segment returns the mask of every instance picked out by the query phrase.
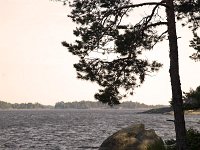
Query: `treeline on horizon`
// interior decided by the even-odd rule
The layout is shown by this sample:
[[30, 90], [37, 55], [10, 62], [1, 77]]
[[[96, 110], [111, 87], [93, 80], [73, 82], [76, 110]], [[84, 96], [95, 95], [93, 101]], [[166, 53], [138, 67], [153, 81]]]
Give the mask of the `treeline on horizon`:
[[19, 103], [21, 104], [16, 103], [12, 104], [7, 102], [1, 101], [0, 102], [0, 109], [47, 109], [54, 108], [53, 106], [47, 105], [43, 105], [39, 103]]
[[[95, 108], [93, 109], [98, 108], [104, 108], [108, 109], [111, 108], [111, 107], [106, 104], [104, 104], [100, 102], [87, 101], [73, 102], [66, 102], [66, 103], [62, 101], [61, 102], [57, 102], [55, 105], [55, 109], [71, 109], [69, 108], [76, 109], [90, 109]], [[126, 102], [122, 102], [121, 104], [113, 106], [112, 108], [116, 108], [116, 109], [121, 108], [130, 109], [147, 108], [159, 108], [164, 106], [162, 105], [147, 105], [143, 103], [141, 103], [128, 101]]]
[[[7, 102], [1, 101], [0, 102], [0, 109], [55, 109], [87, 109], [100, 108], [104, 108], [108, 109], [111, 108], [111, 107], [105, 104], [100, 103], [102, 102], [83, 101], [77, 102], [78, 101], [72, 102], [62, 102], [64, 101], [58, 102], [54, 105], [56, 106], [47, 105], [43, 105], [39, 103], [19, 103], [21, 104], [16, 103], [12, 104]], [[129, 109], [146, 108], [159, 108], [164, 106], [162, 105], [147, 105], [142, 103], [127, 101], [129, 102], [124, 102], [119, 105], [112, 107], [115, 108], [122, 108]]]

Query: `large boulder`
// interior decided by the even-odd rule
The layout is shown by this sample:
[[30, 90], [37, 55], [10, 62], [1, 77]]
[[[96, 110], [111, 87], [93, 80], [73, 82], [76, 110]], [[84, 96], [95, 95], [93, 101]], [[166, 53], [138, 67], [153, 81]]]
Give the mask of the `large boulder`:
[[99, 149], [100, 150], [147, 150], [147, 148], [152, 147], [158, 147], [155, 145], [158, 145], [162, 147], [164, 147], [164, 144], [162, 140], [159, 136], [157, 136], [154, 130], [145, 130], [145, 128], [144, 124], [136, 124], [120, 130], [109, 137], [102, 143]]

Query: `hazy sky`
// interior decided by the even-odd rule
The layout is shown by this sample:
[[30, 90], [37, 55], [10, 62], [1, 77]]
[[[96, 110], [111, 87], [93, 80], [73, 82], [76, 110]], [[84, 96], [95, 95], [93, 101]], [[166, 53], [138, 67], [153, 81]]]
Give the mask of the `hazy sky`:
[[[60, 3], [54, 2], [47, 0], [0, 0], [0, 100], [1, 100], [13, 103], [30, 102], [38, 102], [44, 104], [54, 104], [59, 101], [94, 100], [93, 96], [96, 91], [97, 93], [98, 86], [94, 83], [83, 81], [76, 79], [76, 73], [73, 64], [78, 61], [77, 57], [71, 55], [61, 44], [62, 41], [73, 41], [74, 39], [72, 32], [74, 26], [75, 26], [67, 16], [69, 12], [68, 8]], [[156, 46], [154, 51], [148, 55], [148, 59], [156, 59], [165, 64], [164, 67], [156, 74], [147, 78], [145, 83], [140, 88], [136, 90], [133, 96], [128, 98], [129, 100], [141, 102], [148, 104], [167, 104], [171, 97], [171, 92], [169, 74], [168, 42], [167, 41]], [[194, 51], [187, 46], [191, 34], [179, 27], [178, 32], [179, 39], [180, 61], [180, 73], [183, 91], [187, 91], [191, 88], [196, 88], [200, 83], [200, 68], [199, 70], [200, 63], [195, 63], [187, 57]]]

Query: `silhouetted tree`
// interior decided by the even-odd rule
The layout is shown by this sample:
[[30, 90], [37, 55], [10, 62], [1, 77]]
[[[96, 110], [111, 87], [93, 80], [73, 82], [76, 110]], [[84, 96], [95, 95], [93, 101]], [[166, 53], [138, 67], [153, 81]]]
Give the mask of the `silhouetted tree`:
[[[75, 0], [69, 5], [72, 9], [71, 14], [68, 16], [77, 24], [77, 28], [74, 30], [74, 34], [78, 39], [72, 44], [65, 42], [62, 43], [71, 53], [80, 57], [79, 63], [73, 65], [77, 71], [77, 77], [81, 79], [88, 80], [97, 82], [102, 88], [95, 96], [95, 98], [104, 103], [108, 103], [109, 105], [120, 104], [119, 100], [126, 96], [128, 94], [133, 94], [133, 90], [144, 82], [146, 75], [159, 70], [159, 68], [163, 65], [155, 61], [151, 62], [141, 56], [144, 51], [153, 49], [155, 44], [165, 39], [165, 35], [168, 34], [169, 45], [170, 69], [170, 73], [172, 92], [172, 98], [175, 121], [175, 126], [177, 146], [179, 150], [186, 150], [186, 134], [181, 86], [179, 74], [178, 51], [176, 28], [176, 19], [183, 22], [183, 26], [188, 26], [194, 34], [194, 38], [190, 44], [197, 52], [190, 57], [195, 60], [200, 59], [199, 52], [200, 52], [199, 39], [197, 32], [199, 25], [200, 11], [199, 0], [158, 0], [155, 2], [150, 1], [118, 0]], [[147, 15], [138, 21], [134, 20], [138, 10], [141, 6], [144, 9], [151, 9]], [[165, 10], [166, 14], [160, 13], [161, 8]], [[122, 95], [122, 91], [126, 91], [126, 93]]]
[[187, 109], [199, 109], [200, 107], [200, 86], [198, 86], [195, 90], [191, 89], [190, 90], [189, 92], [184, 92], [184, 108]]

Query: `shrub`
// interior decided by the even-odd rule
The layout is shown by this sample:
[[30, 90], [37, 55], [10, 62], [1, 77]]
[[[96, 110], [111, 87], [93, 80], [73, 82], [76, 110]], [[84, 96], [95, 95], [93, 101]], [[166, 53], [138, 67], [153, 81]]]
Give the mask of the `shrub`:
[[[200, 150], [200, 132], [194, 129], [191, 128], [187, 130], [187, 141], [188, 143], [187, 142], [188, 148], [190, 150]], [[166, 146], [166, 150], [176, 150], [176, 141], [173, 139], [169, 139], [171, 140], [166, 140], [165, 142]]]
[[200, 132], [194, 129], [191, 129], [187, 130], [187, 137], [188, 145], [190, 149], [191, 150], [199, 150], [200, 148]]
[[173, 139], [169, 139], [171, 140], [166, 140], [165, 142], [166, 146], [166, 150], [176, 150], [176, 141]]

